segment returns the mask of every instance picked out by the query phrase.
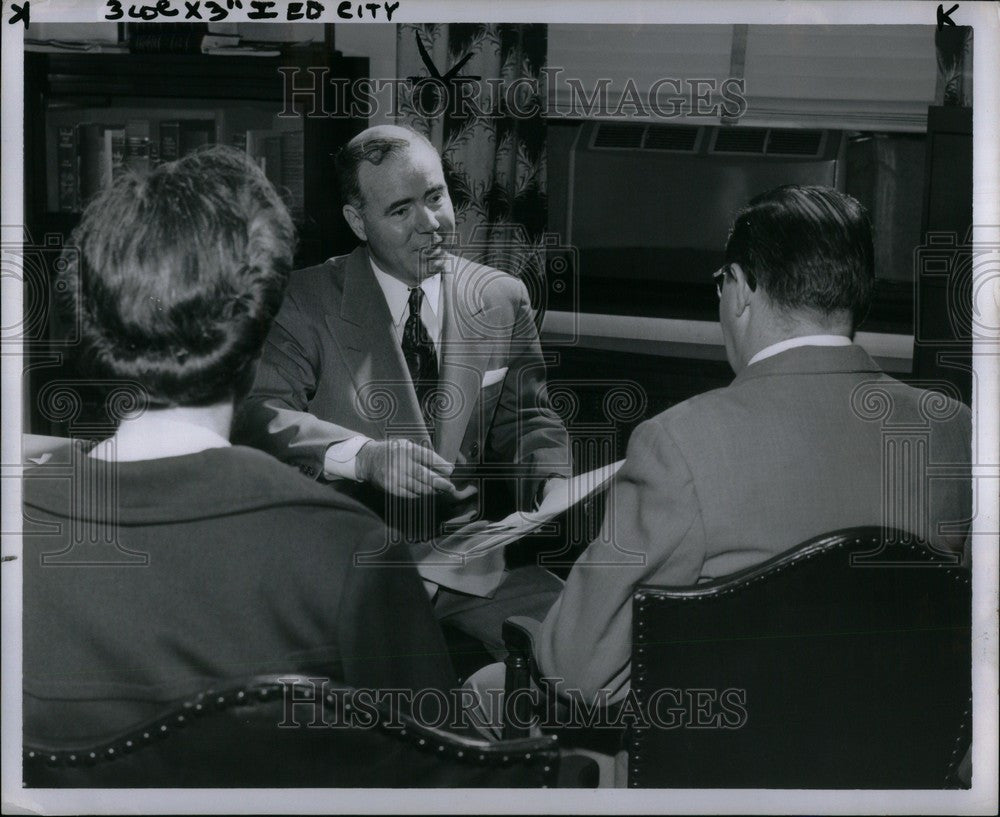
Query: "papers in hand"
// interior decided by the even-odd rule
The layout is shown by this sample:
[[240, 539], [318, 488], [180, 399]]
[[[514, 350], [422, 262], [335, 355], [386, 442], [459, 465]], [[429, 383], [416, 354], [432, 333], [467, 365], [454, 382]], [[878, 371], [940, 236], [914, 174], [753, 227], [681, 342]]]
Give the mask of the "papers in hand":
[[474, 522], [438, 540], [434, 547], [444, 553], [475, 556], [511, 543], [530, 533], [578, 503], [601, 490], [612, 478], [625, 461], [622, 460], [567, 479], [555, 479], [538, 508], [531, 512], [516, 512], [501, 520], [489, 523]]

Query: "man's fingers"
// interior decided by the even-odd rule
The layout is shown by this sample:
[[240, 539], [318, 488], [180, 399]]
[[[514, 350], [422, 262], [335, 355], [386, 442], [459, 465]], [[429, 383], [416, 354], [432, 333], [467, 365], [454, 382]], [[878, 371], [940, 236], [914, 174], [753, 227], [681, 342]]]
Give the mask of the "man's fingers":
[[432, 486], [435, 491], [440, 492], [445, 492], [455, 494], [455, 486], [449, 481], [440, 477], [436, 477], [433, 481]]
[[431, 450], [432, 459], [431, 462], [431, 466], [435, 471], [444, 476], [450, 476], [454, 468], [452, 464], [443, 459], [433, 451]]
[[453, 470], [453, 466], [436, 454], [431, 448], [408, 441], [401, 441], [391, 447], [388, 465], [387, 483], [391, 483], [390, 492], [402, 497], [411, 498], [437, 492], [455, 493], [456, 489], [452, 482], [446, 478]]
[[412, 444], [407, 450], [412, 461], [432, 470], [443, 476], [449, 476], [453, 469], [452, 465], [440, 457], [432, 448], [414, 444]]
[[437, 491], [443, 491], [454, 492], [454, 487], [451, 482], [428, 468], [418, 465], [414, 465], [413, 475], [418, 484], [424, 489], [424, 492]]

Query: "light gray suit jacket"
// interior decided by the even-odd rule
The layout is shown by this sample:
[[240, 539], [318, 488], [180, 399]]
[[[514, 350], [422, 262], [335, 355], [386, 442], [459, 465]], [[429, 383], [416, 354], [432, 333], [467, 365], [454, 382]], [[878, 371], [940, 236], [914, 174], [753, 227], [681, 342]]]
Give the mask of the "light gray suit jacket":
[[[687, 400], [639, 426], [630, 439], [625, 462], [610, 490], [602, 532], [574, 566], [563, 592], [537, 633], [536, 652], [541, 671], [589, 694], [608, 687], [619, 696], [627, 689], [631, 648], [631, 595], [636, 583], [682, 586], [721, 577], [759, 563], [817, 535], [846, 527], [892, 523], [948, 548], [962, 548], [971, 512], [971, 416], [967, 407], [939, 394], [909, 387], [885, 375], [861, 347], [798, 347], [746, 367], [729, 386]], [[908, 436], [912, 452], [926, 451], [926, 459], [892, 468], [886, 450]], [[956, 466], [958, 477], [931, 478], [938, 465]], [[889, 494], [910, 502], [883, 502], [883, 487], [896, 486]]]
[[[373, 276], [364, 246], [351, 253], [294, 273], [265, 345], [254, 384], [237, 417], [235, 439], [266, 450], [314, 478], [322, 477], [327, 447], [360, 434], [379, 440], [397, 436], [432, 445], [444, 460], [462, 466], [469, 481], [483, 483], [476, 474], [511, 469], [519, 506], [529, 508], [545, 478], [572, 473], [566, 430], [549, 403], [545, 388], [545, 369], [527, 290], [518, 278], [457, 257], [442, 276], [443, 318], [439, 355], [439, 408], [434, 430], [425, 426], [382, 290]], [[422, 571], [429, 578], [467, 592], [487, 595], [499, 583], [503, 568], [502, 553], [442, 573], [440, 569]], [[336, 484], [386, 517], [386, 495], [343, 479]], [[419, 559], [429, 563], [427, 551], [422, 549]]]

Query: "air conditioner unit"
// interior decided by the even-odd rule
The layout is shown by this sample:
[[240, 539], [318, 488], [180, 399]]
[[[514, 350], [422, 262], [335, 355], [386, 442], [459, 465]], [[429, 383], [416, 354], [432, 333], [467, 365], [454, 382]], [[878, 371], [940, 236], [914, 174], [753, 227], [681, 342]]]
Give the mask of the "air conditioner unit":
[[[616, 281], [624, 288], [640, 287], [647, 292], [664, 284], [708, 286], [709, 274], [720, 265], [732, 217], [753, 196], [780, 185], [793, 183], [844, 188], [846, 137], [843, 131], [583, 121], [549, 125], [549, 226], [578, 250], [582, 291], [612, 293]], [[586, 286], [587, 281], [602, 281], [604, 286]]]

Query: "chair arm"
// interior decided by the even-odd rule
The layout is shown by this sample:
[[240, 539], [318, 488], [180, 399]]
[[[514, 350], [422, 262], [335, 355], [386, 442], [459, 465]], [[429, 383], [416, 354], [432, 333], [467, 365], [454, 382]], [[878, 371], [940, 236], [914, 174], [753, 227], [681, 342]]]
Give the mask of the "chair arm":
[[539, 624], [532, 619], [521, 616], [507, 618], [502, 627], [502, 637], [507, 650], [505, 680], [503, 737], [505, 740], [528, 737], [529, 733], [528, 723], [531, 717], [531, 697], [520, 692], [530, 688], [532, 675], [534, 670], [534, 631]]

